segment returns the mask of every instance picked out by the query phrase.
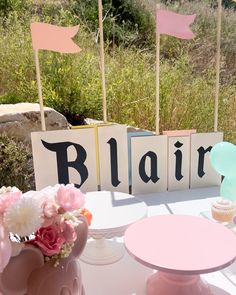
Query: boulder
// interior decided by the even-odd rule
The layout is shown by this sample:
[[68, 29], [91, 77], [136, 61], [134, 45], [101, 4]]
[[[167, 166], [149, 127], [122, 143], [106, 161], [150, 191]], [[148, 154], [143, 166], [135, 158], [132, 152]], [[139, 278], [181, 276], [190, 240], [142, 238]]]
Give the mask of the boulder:
[[[0, 104], [0, 134], [6, 133], [7, 135], [16, 137], [21, 140], [25, 140], [30, 141], [30, 133], [36, 131], [41, 131], [41, 123], [40, 108], [39, 104], [35, 103], [20, 103], [16, 104]], [[53, 109], [48, 107], [44, 107], [46, 130], [54, 130], [69, 129], [69, 124], [64, 116]]]

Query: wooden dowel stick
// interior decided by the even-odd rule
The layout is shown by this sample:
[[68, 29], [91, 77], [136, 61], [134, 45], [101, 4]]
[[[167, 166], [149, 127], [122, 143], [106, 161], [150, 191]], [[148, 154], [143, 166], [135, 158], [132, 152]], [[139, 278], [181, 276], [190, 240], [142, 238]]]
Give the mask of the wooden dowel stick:
[[[156, 25], [156, 135], [159, 135], [160, 133], [159, 127], [160, 121], [160, 34], [158, 33], [158, 29]], [[156, 6], [156, 12], [159, 8], [160, 10], [160, 5], [158, 3]]]
[[46, 131], [46, 126], [45, 121], [44, 110], [43, 101], [42, 92], [42, 88], [40, 74], [39, 58], [38, 54], [38, 50], [35, 50], [34, 53], [35, 53], [35, 57], [36, 73], [37, 80], [38, 94], [39, 101], [40, 107], [41, 121], [42, 131]]
[[222, 12], [222, 0], [218, 0], [218, 4], [217, 21], [217, 43], [216, 62], [216, 76], [215, 93], [214, 112], [214, 132], [217, 132], [218, 130], [218, 117], [219, 99], [220, 79], [220, 58], [221, 52], [220, 54], [221, 44], [221, 32]]
[[99, 23], [100, 41], [100, 66], [101, 70], [102, 86], [102, 92], [103, 110], [103, 120], [106, 124], [107, 120], [107, 113], [106, 94], [106, 90], [105, 75], [105, 71], [104, 52], [104, 46], [103, 27], [103, 13], [102, 0], [98, 0], [99, 16]]

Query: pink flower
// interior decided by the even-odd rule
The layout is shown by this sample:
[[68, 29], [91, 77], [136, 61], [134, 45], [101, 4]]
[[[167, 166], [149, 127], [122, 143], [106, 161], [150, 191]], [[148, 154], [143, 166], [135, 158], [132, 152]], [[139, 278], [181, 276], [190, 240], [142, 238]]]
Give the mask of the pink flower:
[[77, 239], [77, 235], [75, 230], [72, 224], [67, 220], [65, 220], [61, 225], [61, 227], [63, 231], [63, 236], [66, 242], [68, 243], [72, 243]]
[[80, 208], [83, 207], [84, 203], [85, 203], [85, 199], [83, 194], [79, 189], [75, 188], [73, 184], [68, 184], [65, 186], [66, 185], [61, 185], [57, 192], [57, 195], [55, 196], [55, 200], [58, 205], [62, 207], [65, 211], [72, 211]]
[[3, 214], [7, 208], [16, 202], [21, 198], [22, 192], [20, 191], [8, 191], [10, 192], [5, 192], [1, 194], [0, 195], [0, 214]]
[[55, 215], [50, 218], [47, 218], [44, 214], [43, 222], [41, 226], [43, 227], [47, 227], [52, 224], [60, 224], [64, 219], [62, 215], [58, 214]]
[[0, 218], [0, 272], [2, 272], [8, 263], [11, 256], [11, 244], [8, 234], [9, 236], [9, 234], [4, 227], [3, 224], [2, 218]]
[[51, 256], [59, 253], [61, 248], [61, 247], [65, 241], [65, 240], [61, 232], [61, 228], [57, 225], [53, 224], [47, 227], [42, 227], [37, 231], [35, 235], [35, 239], [30, 241], [29, 244], [32, 244], [36, 246], [41, 250], [43, 254], [47, 256]]
[[54, 202], [50, 201], [48, 202], [44, 202], [43, 205], [43, 213], [46, 218], [50, 218], [55, 217], [58, 213], [58, 207]]
[[53, 223], [55, 223], [58, 216], [58, 212], [59, 206], [55, 203], [54, 199], [52, 200], [49, 199], [43, 202], [45, 203], [42, 204], [43, 212], [43, 218], [44, 220], [42, 226], [45, 227], [46, 227], [52, 224]]

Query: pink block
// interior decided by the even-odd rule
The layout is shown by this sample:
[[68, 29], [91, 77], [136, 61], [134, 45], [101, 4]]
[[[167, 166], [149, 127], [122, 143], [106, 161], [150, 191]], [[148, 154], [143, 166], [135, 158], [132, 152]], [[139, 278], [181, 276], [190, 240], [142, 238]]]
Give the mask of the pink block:
[[190, 136], [190, 135], [195, 133], [197, 132], [196, 129], [192, 129], [188, 130], [173, 130], [163, 131], [163, 135], [167, 135], [169, 137], [186, 136]]

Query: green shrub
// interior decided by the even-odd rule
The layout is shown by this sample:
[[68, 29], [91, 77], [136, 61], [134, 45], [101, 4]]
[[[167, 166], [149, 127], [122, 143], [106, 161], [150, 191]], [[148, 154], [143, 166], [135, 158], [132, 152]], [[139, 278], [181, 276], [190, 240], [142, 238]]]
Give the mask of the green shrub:
[[[145, 9], [142, 1], [136, 0], [103, 0], [103, 12], [104, 20], [103, 24], [104, 30], [104, 39], [110, 44], [121, 46], [128, 46], [135, 45], [139, 47], [153, 43], [154, 39], [154, 19], [150, 12]], [[71, 4], [72, 11], [76, 14], [89, 31], [98, 32], [98, 0], [86, 0], [88, 1], [73, 0]]]
[[[76, 0], [64, 1], [32, 1], [27, 10], [12, 10], [7, 17], [1, 18], [3, 24], [0, 28], [0, 103], [38, 102], [34, 60], [29, 27], [30, 21], [37, 20], [65, 26], [80, 23], [80, 29], [74, 41], [83, 49], [81, 53], [73, 55], [67, 55], [45, 51], [40, 51], [40, 63], [43, 92], [46, 105], [53, 107], [61, 113], [75, 113], [87, 117], [102, 119], [102, 97], [98, 45], [95, 40], [97, 35], [97, 0], [80, 1]], [[200, 131], [213, 131], [213, 121], [215, 76], [216, 10], [210, 6], [209, 1], [175, 1], [167, 8], [182, 13], [197, 13], [197, 18], [192, 27], [196, 35], [195, 40], [181, 40], [168, 36], [161, 36], [161, 45], [160, 130], [173, 129], [196, 128]], [[145, 23], [143, 4], [154, 14], [156, 0], [147, 0], [138, 6], [141, 0], [125, 0], [120, 8], [116, 6], [116, 11], [121, 13], [123, 18], [132, 19], [132, 25], [127, 21], [123, 25], [118, 13], [116, 17], [113, 10], [118, 1], [113, 1], [113, 7], [111, 0], [104, 0], [104, 27], [115, 19], [115, 24], [119, 30], [120, 46], [111, 47], [108, 41], [105, 46], [105, 60], [108, 114], [108, 120], [128, 124], [147, 129], [155, 130], [155, 44], [148, 41], [140, 41], [140, 46], [134, 46], [135, 42], [142, 39], [141, 28], [153, 30], [153, 25], [149, 25], [149, 20]], [[235, 96], [236, 86], [236, 18], [234, 10], [223, 10], [221, 77], [219, 119], [219, 129], [225, 132], [227, 140], [235, 141], [236, 136]], [[139, 23], [137, 31], [133, 23]], [[110, 27], [107, 33], [113, 34]], [[131, 10], [130, 5], [134, 5]]]
[[33, 168], [32, 157], [29, 145], [26, 143], [18, 141], [5, 135], [1, 135], [0, 138], [0, 187], [4, 185], [7, 186], [14, 186], [18, 187], [21, 191], [26, 191], [34, 188], [34, 181]]
[[23, 15], [23, 11], [24, 11], [28, 8], [29, 2], [29, 0], [1, 0], [0, 3], [0, 16], [8, 17], [9, 13], [13, 12], [11, 11], [16, 11], [22, 13]]

